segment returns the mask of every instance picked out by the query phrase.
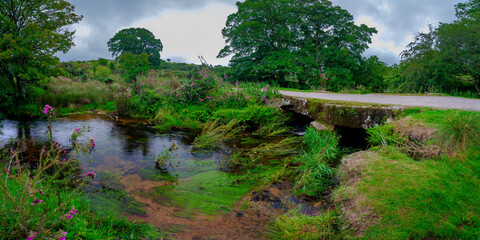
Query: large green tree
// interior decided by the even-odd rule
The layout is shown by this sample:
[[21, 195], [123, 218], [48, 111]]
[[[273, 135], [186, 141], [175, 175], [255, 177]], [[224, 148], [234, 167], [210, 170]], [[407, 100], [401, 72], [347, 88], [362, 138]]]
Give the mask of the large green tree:
[[442, 58], [447, 65], [458, 75], [470, 75], [474, 80], [477, 93], [480, 98], [480, 0], [470, 0], [464, 3], [460, 3], [455, 6], [457, 19], [451, 23], [442, 23], [437, 30], [438, 40], [438, 47]]
[[301, 85], [318, 84], [324, 72], [329, 72], [332, 76], [328, 84], [332, 88], [336, 88], [344, 83], [352, 84], [353, 72], [361, 60], [361, 54], [367, 47], [372, 35], [376, 30], [365, 25], [358, 26], [354, 24], [352, 16], [346, 11], [326, 0], [247, 0], [243, 2], [237, 2], [238, 11], [228, 17], [225, 28], [221, 31], [226, 41], [226, 46], [219, 52], [218, 57], [224, 57], [232, 55], [231, 66], [237, 79], [275, 81], [284, 84], [292, 80]]
[[460, 3], [455, 6], [457, 19], [450, 23], [441, 23], [437, 30], [430, 24], [428, 32], [421, 32], [416, 34], [413, 42], [408, 45], [406, 50], [401, 53], [402, 60], [400, 65], [389, 78], [392, 88], [397, 91], [412, 92], [438, 91], [442, 92], [465, 91], [476, 91], [480, 98], [480, 0], [470, 0], [464, 3]]
[[154, 35], [149, 30], [142, 28], [127, 28], [129, 29], [124, 29], [115, 34], [107, 43], [110, 51], [114, 57], [119, 56], [123, 53], [127, 52], [133, 54], [139, 55], [145, 52], [150, 55], [149, 59], [153, 67], [158, 67], [160, 64], [160, 53], [163, 49], [162, 43], [160, 39], [156, 39]]
[[70, 30], [67, 26], [79, 22], [82, 17], [74, 13], [74, 6], [63, 0], [0, 0], [0, 77], [5, 87], [9, 87], [8, 95], [12, 95], [18, 100], [22, 100], [26, 98], [28, 85], [31, 85], [48, 76], [52, 73], [52, 66], [59, 60], [53, 55], [58, 52], [67, 52], [73, 44], [73, 37], [74, 31]]

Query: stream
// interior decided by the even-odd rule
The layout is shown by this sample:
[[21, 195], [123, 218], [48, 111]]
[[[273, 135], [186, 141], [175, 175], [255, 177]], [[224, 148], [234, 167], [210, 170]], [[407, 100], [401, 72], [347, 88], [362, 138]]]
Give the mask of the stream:
[[[107, 116], [84, 114], [58, 118], [53, 123], [53, 140], [64, 146], [70, 146], [69, 138], [75, 129], [85, 127], [89, 129], [86, 136], [95, 140], [96, 146], [90, 158], [84, 157], [80, 158], [81, 177], [90, 171], [96, 172], [96, 179], [84, 189], [94, 211], [114, 211], [129, 218], [148, 222], [171, 232], [176, 239], [262, 239], [267, 224], [275, 215], [286, 211], [286, 207], [252, 201], [251, 191], [256, 179], [263, 175], [262, 171], [243, 174], [232, 174], [220, 171], [231, 150], [237, 147], [247, 147], [261, 143], [261, 139], [242, 139], [217, 151], [203, 151], [192, 146], [194, 135], [188, 132], [160, 132], [149, 126], [140, 120], [130, 119], [122, 119], [115, 121]], [[2, 146], [19, 138], [33, 139], [47, 142], [46, 128], [48, 124], [47, 120], [24, 121], [3, 120], [1, 126], [0, 142]], [[176, 149], [168, 165], [167, 172], [162, 172], [154, 167], [158, 154], [173, 145]], [[280, 186], [269, 187], [268, 197], [281, 204], [278, 198], [288, 196], [288, 187]]]

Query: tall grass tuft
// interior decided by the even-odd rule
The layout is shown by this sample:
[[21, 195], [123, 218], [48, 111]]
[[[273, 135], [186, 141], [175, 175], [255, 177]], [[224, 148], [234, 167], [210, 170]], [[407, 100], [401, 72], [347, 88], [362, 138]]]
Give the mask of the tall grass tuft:
[[296, 194], [311, 197], [317, 197], [329, 187], [332, 183], [332, 179], [335, 174], [335, 170], [328, 164], [332, 164], [339, 158], [340, 151], [338, 146], [339, 142], [339, 137], [334, 132], [328, 131], [318, 131], [311, 127], [307, 127], [304, 137], [307, 148], [304, 154], [297, 159], [298, 166], [297, 171], [297, 175], [295, 182]]
[[281, 240], [287, 239], [292, 240], [312, 240], [335, 239], [337, 223], [338, 219], [334, 212], [329, 211], [317, 216], [308, 216], [298, 213], [293, 213], [292, 216], [282, 215], [276, 218], [269, 227], [267, 235], [270, 239]]
[[457, 112], [451, 115], [446, 116], [445, 120], [439, 127], [439, 136], [441, 140], [444, 147], [452, 151], [458, 150], [459, 151], [464, 151], [476, 146], [480, 146], [480, 116], [478, 113], [461, 111], [462, 112]]
[[100, 105], [106, 105], [108, 101], [113, 101], [114, 92], [110, 86], [102, 82], [94, 80], [84, 82], [80, 81], [75, 81], [65, 77], [60, 77], [58, 78], [54, 78], [48, 85], [49, 90], [45, 92], [45, 94], [41, 95], [39, 100], [41, 104], [50, 104], [59, 107], [67, 107], [72, 104], [79, 105], [91, 104]]
[[205, 124], [201, 134], [195, 138], [194, 143], [195, 147], [206, 149], [220, 149], [224, 140], [230, 139], [234, 137], [234, 135], [242, 131], [242, 127], [238, 126], [238, 119], [233, 119], [225, 125], [219, 125], [219, 119], [214, 120], [216, 121], [211, 121]]

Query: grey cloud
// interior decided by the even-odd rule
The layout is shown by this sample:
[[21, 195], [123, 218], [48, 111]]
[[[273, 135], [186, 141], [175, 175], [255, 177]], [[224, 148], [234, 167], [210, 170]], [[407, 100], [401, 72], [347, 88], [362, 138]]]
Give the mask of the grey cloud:
[[[66, 55], [60, 54], [59, 57], [63, 60], [80, 60], [97, 59], [98, 57], [111, 58], [111, 54], [107, 51], [107, 41], [118, 31], [142, 20], [155, 17], [172, 10], [192, 10], [201, 8], [210, 3], [222, 3], [234, 6], [236, 0], [117, 0], [70, 0], [76, 7], [76, 12], [84, 16], [80, 26], [87, 27], [90, 31], [88, 37], [77, 34], [76, 39], [77, 47], [72, 48]], [[393, 42], [397, 48], [404, 48], [408, 43], [405, 39], [426, 27], [428, 21], [435, 25], [439, 22], [451, 22], [454, 18], [454, 5], [460, 1], [444, 0], [332, 0], [333, 3], [347, 9], [356, 19], [363, 15], [371, 18], [384, 29], [378, 33], [379, 40], [387, 42]], [[397, 53], [384, 51], [377, 49], [373, 46], [364, 54], [368, 56], [373, 53], [378, 54], [380, 59], [390, 64], [398, 62]]]
[[[356, 18], [363, 16], [371, 17], [376, 23], [383, 27], [383, 31], [378, 32], [380, 40], [388, 42], [394, 42], [397, 47], [403, 48], [409, 43], [405, 43], [406, 38], [413, 35], [418, 32], [423, 30], [427, 25], [427, 23], [432, 23], [435, 27], [440, 22], [452, 22], [455, 18], [454, 6], [457, 2], [450, 0], [361, 0], [332, 0], [334, 4], [338, 5], [347, 10]], [[385, 59], [378, 57], [385, 62], [391, 61], [390, 57]], [[398, 63], [398, 55], [396, 61]]]
[[184, 56], [169, 56], [164, 58], [166, 61], [166, 59], [170, 59], [171, 62], [182, 63], [191, 63], [191, 61], [190, 61]]
[[72, 0], [70, 1], [76, 8], [76, 13], [85, 16], [80, 24], [72, 27], [74, 28], [81, 26], [88, 28], [90, 33], [88, 37], [76, 35], [75, 42], [78, 47], [74, 47], [66, 54], [59, 54], [60, 60], [82, 60], [97, 59], [98, 57], [111, 58], [111, 54], [108, 52], [107, 45], [108, 40], [117, 32], [122, 29], [128, 27], [141, 20], [158, 16], [167, 11], [172, 10], [192, 10], [200, 8], [210, 3], [222, 3], [234, 5], [236, 0], [134, 0]]
[[399, 59], [398, 55], [396, 53], [388, 51], [384, 51], [372, 48], [368, 49], [367, 49], [363, 55], [366, 57], [375, 56], [377, 56], [379, 60], [383, 61], [384, 62], [388, 65], [393, 65], [397, 63], [398, 63]]

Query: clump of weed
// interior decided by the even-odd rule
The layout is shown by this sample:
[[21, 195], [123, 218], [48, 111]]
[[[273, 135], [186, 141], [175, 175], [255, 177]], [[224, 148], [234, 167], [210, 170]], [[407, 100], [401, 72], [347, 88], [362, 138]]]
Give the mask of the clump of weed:
[[436, 158], [440, 156], [442, 152], [442, 150], [438, 144], [432, 141], [436, 135], [436, 131], [432, 128], [418, 122], [413, 122], [410, 117], [408, 117], [389, 124], [378, 126], [373, 128], [367, 129], [368, 137], [367, 139], [374, 148], [380, 146], [384, 148], [388, 146], [394, 146], [411, 157], [417, 160]]
[[267, 234], [268, 237], [272, 239], [311, 240], [334, 239], [337, 233], [338, 219], [334, 211], [329, 211], [317, 216], [307, 216], [293, 211], [293, 213], [279, 216], [270, 224]]
[[166, 148], [159, 153], [156, 160], [155, 164], [155, 168], [158, 169], [163, 172], [167, 172], [167, 168], [170, 167], [176, 167], [176, 166], [172, 160], [177, 156], [176, 150], [177, 152], [178, 148], [174, 142], [173, 142], [171, 146], [168, 148]]
[[233, 119], [225, 125], [219, 125], [219, 119], [215, 119], [217, 120], [211, 121], [206, 123], [200, 135], [196, 137], [193, 143], [195, 147], [199, 148], [212, 150], [213, 149], [220, 149], [224, 140], [232, 139], [236, 134], [242, 131], [242, 127], [238, 125], [238, 119]]
[[311, 197], [317, 197], [329, 187], [332, 183], [332, 179], [335, 174], [335, 170], [328, 164], [332, 164], [338, 159], [340, 151], [338, 146], [339, 142], [339, 138], [333, 131], [316, 131], [313, 127], [308, 127], [304, 136], [305, 141], [307, 148], [303, 155], [296, 159], [298, 166], [296, 174], [295, 184], [296, 194]]
[[456, 150], [460, 152], [468, 150], [473, 147], [480, 145], [480, 116], [478, 113], [461, 111], [463, 112], [457, 112], [451, 115], [447, 115], [444, 122], [439, 126], [439, 136], [442, 142], [443, 146], [451, 152], [453, 152]]

